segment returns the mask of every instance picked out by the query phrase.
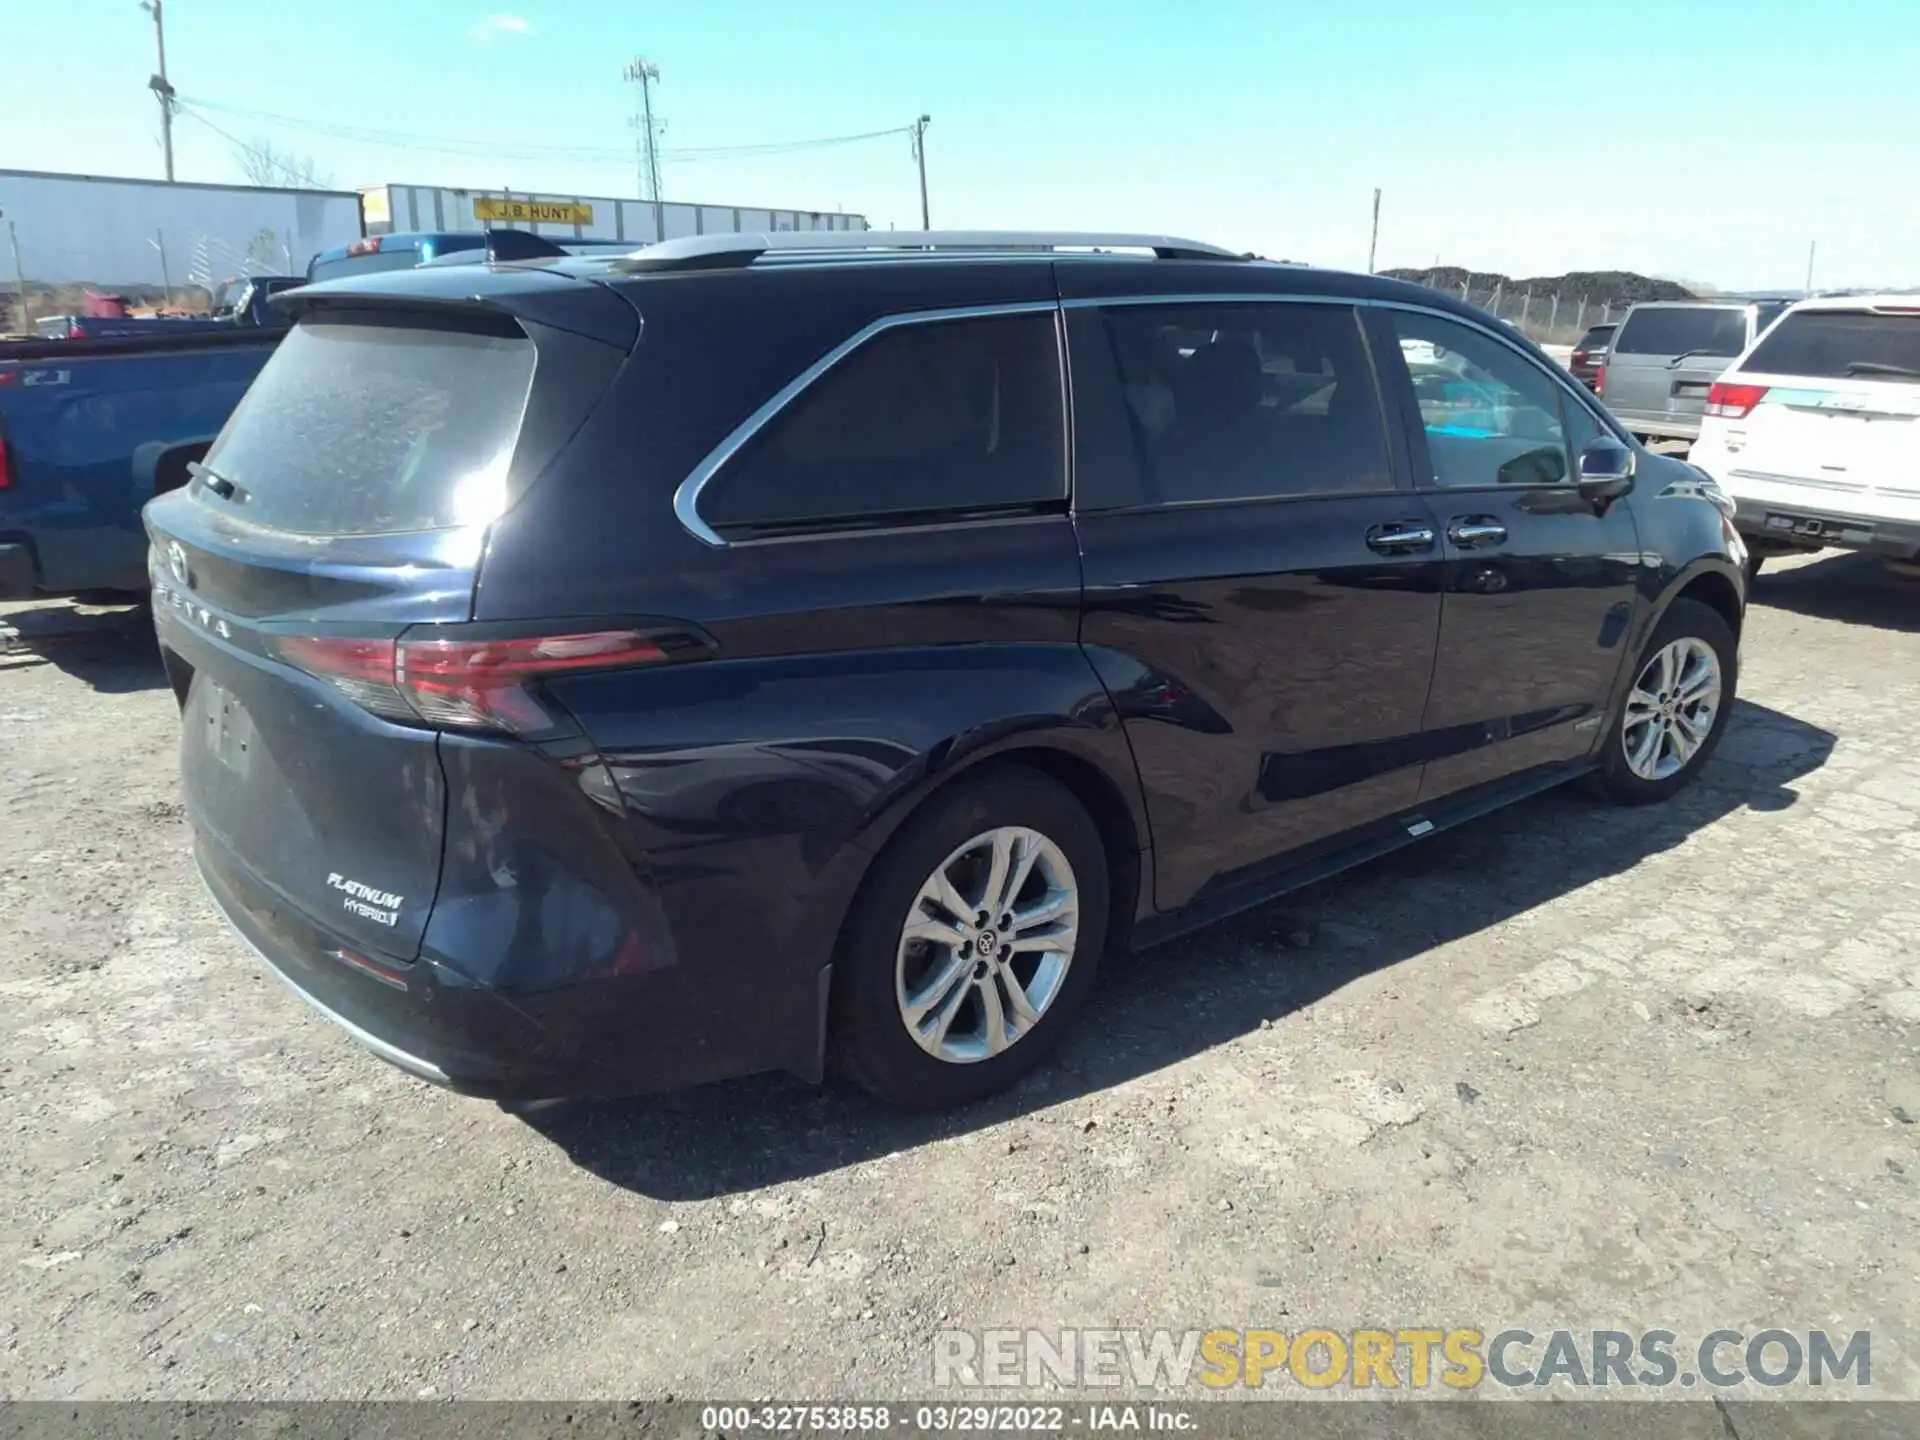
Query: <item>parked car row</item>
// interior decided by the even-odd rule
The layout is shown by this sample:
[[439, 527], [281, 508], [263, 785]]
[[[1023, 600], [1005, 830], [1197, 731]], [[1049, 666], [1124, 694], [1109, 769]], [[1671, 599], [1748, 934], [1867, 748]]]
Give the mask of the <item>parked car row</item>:
[[1785, 308], [1786, 302], [1687, 302], [1647, 302], [1631, 307], [1611, 338], [1594, 386], [1610, 408], [1638, 437], [1651, 440], [1693, 440], [1698, 436], [1710, 386], [1736, 355], [1742, 354]]
[[1753, 570], [1765, 555], [1837, 547], [1865, 551], [1902, 563], [1920, 559], [1920, 294], [1819, 298], [1798, 303], [1743, 352], [1711, 385], [1693, 462], [1715, 476], [1738, 504], [1736, 522], [1748, 538]]
[[1639, 439], [1688, 442], [1691, 459], [1738, 501], [1737, 524], [1747, 539], [1750, 576], [1768, 555], [1836, 547], [1868, 551], [1897, 562], [1920, 561], [1920, 294], [1889, 294], [1786, 301], [1663, 302], [1635, 305], [1618, 326], [1593, 327], [1574, 349], [1568, 366]]
[[1147, 946], [1554, 785], [1582, 778], [1616, 802], [1661, 801], [1700, 773], [1736, 698], [1744, 552], [1726, 497], [1692, 465], [1650, 452], [1543, 352], [1481, 311], [1394, 280], [1262, 263], [1189, 241], [1117, 235], [807, 235], [676, 240], [627, 256], [378, 271], [290, 292], [291, 328], [188, 483], [147, 505], [157, 631], [184, 722], [183, 782], [199, 866], [221, 911], [292, 987], [379, 1055], [432, 1081], [506, 1099], [616, 1094], [780, 1067], [817, 1078], [829, 1065], [901, 1104], [952, 1104], [999, 1090], [1044, 1057], [1091, 995], [1110, 945]]

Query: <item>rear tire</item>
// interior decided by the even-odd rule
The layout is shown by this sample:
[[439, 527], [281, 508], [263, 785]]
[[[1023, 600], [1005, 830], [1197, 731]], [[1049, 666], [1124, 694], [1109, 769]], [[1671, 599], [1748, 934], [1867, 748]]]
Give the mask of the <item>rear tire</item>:
[[1637, 805], [1664, 801], [1693, 781], [1715, 750], [1732, 713], [1737, 683], [1737, 641], [1721, 613], [1701, 602], [1681, 597], [1672, 602], [1635, 664], [1634, 681], [1608, 732], [1593, 789], [1615, 803]]
[[1088, 813], [1064, 786], [1037, 771], [1008, 764], [983, 771], [939, 793], [899, 830], [876, 861], [843, 934], [835, 971], [830, 1053], [836, 1069], [879, 1098], [906, 1107], [934, 1108], [972, 1102], [1007, 1087], [1048, 1056], [1092, 990], [1108, 927], [1109, 877], [1103, 838]]

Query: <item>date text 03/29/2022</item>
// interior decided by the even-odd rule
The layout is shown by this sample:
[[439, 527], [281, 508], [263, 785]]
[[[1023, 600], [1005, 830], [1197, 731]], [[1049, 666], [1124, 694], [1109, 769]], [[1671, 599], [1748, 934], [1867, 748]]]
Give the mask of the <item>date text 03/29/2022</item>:
[[1189, 1433], [1199, 1428], [1190, 1408], [1157, 1403], [1035, 1404], [986, 1404], [736, 1405], [707, 1406], [700, 1412], [703, 1431], [724, 1433], [874, 1433], [896, 1429], [910, 1433], [1063, 1433], [1068, 1431]]

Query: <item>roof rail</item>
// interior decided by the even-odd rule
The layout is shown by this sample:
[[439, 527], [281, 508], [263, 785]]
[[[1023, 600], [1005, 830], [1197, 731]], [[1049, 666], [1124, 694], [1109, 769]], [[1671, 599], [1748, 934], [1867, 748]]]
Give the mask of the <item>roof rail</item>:
[[1245, 260], [1248, 256], [1203, 243], [1169, 236], [1098, 232], [958, 231], [786, 231], [773, 233], [728, 233], [669, 240], [640, 248], [616, 263], [629, 272], [744, 267], [769, 254], [954, 252], [1086, 249], [1148, 250], [1158, 259]]

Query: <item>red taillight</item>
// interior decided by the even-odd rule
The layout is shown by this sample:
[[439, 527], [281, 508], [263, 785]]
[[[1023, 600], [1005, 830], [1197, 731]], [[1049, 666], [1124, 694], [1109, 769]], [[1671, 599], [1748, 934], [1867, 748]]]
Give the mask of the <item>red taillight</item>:
[[87, 332], [81, 323], [75, 321], [70, 323], [67, 338], [89, 338]]
[[10, 489], [12, 485], [12, 478], [9, 446], [4, 439], [0, 437], [0, 491]]
[[382, 237], [374, 236], [353, 242], [347, 247], [346, 253], [349, 257], [376, 253], [381, 249]]
[[550, 637], [472, 642], [433, 640], [401, 644], [396, 669], [398, 680], [414, 709], [429, 723], [472, 728], [500, 727], [523, 733], [549, 728], [553, 721], [524, 686], [527, 681], [569, 671], [654, 663], [668, 658], [659, 645], [639, 632], [615, 631]]
[[1768, 392], [1768, 386], [1723, 382], [1713, 382], [1710, 387], [1704, 413], [1711, 418], [1744, 419], [1758, 405]]
[[569, 672], [655, 663], [670, 658], [657, 639], [635, 631], [607, 631], [556, 636], [470, 640], [436, 639], [401, 640], [303, 636], [280, 637], [276, 642], [283, 659], [330, 683], [363, 708], [386, 718], [456, 728], [529, 734], [550, 729], [556, 722], [527, 687], [531, 681]]
[[1593, 389], [1596, 396], [1603, 396], [1604, 392], [1606, 373], [1606, 367], [1603, 365], [1597, 368], [1592, 383]]

